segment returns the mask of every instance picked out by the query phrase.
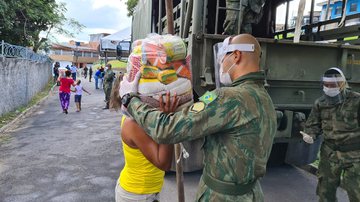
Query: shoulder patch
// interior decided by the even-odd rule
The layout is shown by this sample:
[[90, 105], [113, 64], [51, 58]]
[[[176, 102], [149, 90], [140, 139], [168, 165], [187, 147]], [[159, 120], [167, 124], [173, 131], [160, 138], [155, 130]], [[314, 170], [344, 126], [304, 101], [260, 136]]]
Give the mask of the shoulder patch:
[[190, 112], [197, 113], [203, 111], [205, 108], [205, 103], [203, 102], [197, 102], [193, 104], [190, 109]]
[[206, 104], [208, 104], [212, 102], [217, 98], [217, 93], [216, 95], [215, 91], [210, 91], [212, 92], [207, 91], [204, 95], [199, 98], [199, 100], [205, 103]]

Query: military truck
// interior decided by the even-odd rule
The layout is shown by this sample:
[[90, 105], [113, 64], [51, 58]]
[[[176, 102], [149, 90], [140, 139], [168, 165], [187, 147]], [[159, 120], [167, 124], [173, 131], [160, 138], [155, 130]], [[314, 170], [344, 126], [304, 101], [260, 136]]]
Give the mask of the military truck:
[[[252, 34], [256, 37], [262, 46], [261, 67], [267, 77], [264, 84], [270, 95], [277, 110], [278, 126], [270, 161], [285, 162], [290, 164], [303, 165], [313, 162], [316, 158], [321, 140], [319, 139], [312, 145], [305, 144], [299, 132], [303, 126], [314, 102], [322, 93], [320, 80], [323, 73], [326, 69], [336, 66], [343, 70], [352, 88], [360, 89], [360, 72], [360, 47], [352, 44], [357, 43], [357, 39], [353, 41], [345, 41], [346, 37], [359, 35], [360, 25], [345, 26], [330, 30], [325, 30], [323, 26], [360, 18], [359, 14], [351, 15], [345, 17], [321, 21], [314, 23], [313, 18], [315, 0], [311, 0], [310, 21], [302, 27], [301, 41], [295, 44], [291, 39], [295, 28], [288, 28], [289, 14], [289, 5], [292, 0], [266, 0], [263, 9], [263, 16], [258, 24], [252, 26]], [[227, 9], [225, 0], [173, 0], [173, 11], [175, 30], [176, 34], [182, 37], [188, 45], [188, 53], [192, 58], [191, 62], [193, 86], [195, 98], [216, 87], [214, 65], [213, 45], [224, 40], [228, 36], [219, 34], [223, 32], [223, 24]], [[138, 4], [133, 16], [132, 33], [132, 41], [146, 37], [148, 33], [167, 34], [165, 2], [160, 0], [139, 0]], [[202, 140], [196, 140], [184, 144], [191, 157], [183, 161], [183, 171], [189, 171], [202, 169], [202, 155], [201, 148]], [[275, 25], [278, 7], [283, 4], [286, 8], [284, 29], [276, 32]]]

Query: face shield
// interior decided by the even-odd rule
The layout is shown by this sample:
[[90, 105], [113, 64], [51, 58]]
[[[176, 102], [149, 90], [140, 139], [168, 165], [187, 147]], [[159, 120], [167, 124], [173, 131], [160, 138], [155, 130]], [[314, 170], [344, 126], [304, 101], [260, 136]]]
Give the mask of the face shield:
[[325, 73], [322, 78], [322, 81], [323, 91], [326, 96], [331, 103], [335, 104], [343, 101], [343, 97], [342, 92], [348, 87], [345, 76], [341, 70], [337, 68], [329, 68]]
[[213, 46], [214, 61], [215, 75], [216, 88], [217, 88], [221, 87], [220, 78], [220, 74], [219, 69], [220, 71], [220, 66], [223, 61], [228, 54], [233, 52], [237, 50], [243, 52], [254, 52], [255, 50], [255, 45], [253, 44], [230, 44], [232, 37], [227, 37], [223, 42], [217, 43]]

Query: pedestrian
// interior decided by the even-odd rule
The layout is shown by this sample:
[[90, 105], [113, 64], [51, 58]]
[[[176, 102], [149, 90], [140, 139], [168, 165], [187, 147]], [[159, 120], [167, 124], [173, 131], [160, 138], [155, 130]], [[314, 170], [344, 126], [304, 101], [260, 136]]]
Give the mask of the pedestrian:
[[76, 81], [77, 67], [73, 64], [70, 69], [71, 69], [71, 72], [73, 80]]
[[86, 80], [87, 76], [88, 69], [86, 65], [83, 70], [84, 70], [84, 75], [83, 75]]
[[259, 71], [261, 47], [256, 39], [247, 33], [236, 36], [226, 38], [223, 43], [217, 56], [220, 64], [219, 81], [226, 86], [204, 94], [196, 103], [177, 112], [166, 114], [149, 106], [137, 97], [137, 90], [140, 73], [137, 74], [133, 82], [129, 82], [126, 75], [121, 83], [120, 93], [122, 98], [122, 102], [128, 113], [146, 132], [156, 142], [164, 144], [171, 144], [205, 137], [205, 142], [203, 146], [204, 154], [204, 167], [197, 194], [196, 201], [264, 201], [259, 179], [265, 175], [267, 163], [277, 129], [276, 114], [272, 101], [264, 86], [264, 73]]
[[57, 62], [54, 64], [53, 71], [54, 78], [53, 79], [54, 83], [57, 82], [57, 86], [59, 86], [59, 83], [57, 81], [59, 76], [59, 72], [60, 64], [61, 63]]
[[95, 81], [95, 89], [99, 89], [98, 85], [99, 81], [100, 76], [101, 78], [101, 72], [99, 68], [95, 73], [94, 77]]
[[68, 64], [65, 68], [70, 71], [71, 71], [71, 69]]
[[[169, 144], [159, 144], [152, 140], [136, 122], [130, 118], [123, 116], [121, 123], [121, 140], [125, 161], [125, 165], [122, 170], [116, 184], [115, 193], [115, 198], [116, 202], [121, 202], [125, 201], [130, 202], [135, 202], [160, 201], [160, 192], [163, 186], [165, 171], [170, 170], [173, 156], [173, 145]], [[120, 75], [115, 81], [111, 95], [110, 108], [117, 110], [121, 107], [121, 99], [119, 95], [119, 85], [123, 75]], [[160, 110], [163, 110], [163, 112], [168, 113], [176, 109], [177, 105], [175, 104], [166, 111], [164, 106], [160, 104]], [[170, 99], [168, 94], [168, 99]]]
[[93, 71], [91, 66], [89, 69], [89, 82], [91, 82]]
[[99, 88], [103, 88], [102, 89], [104, 88], [103, 84], [104, 86], [104, 81], [105, 69], [101, 66], [100, 70], [99, 83]]
[[77, 109], [76, 112], [80, 112], [81, 111], [81, 107], [82, 91], [83, 91], [89, 94], [90, 95], [92, 94], [90, 93], [82, 87], [81, 82], [81, 81], [79, 78], [76, 82], [75, 90], [71, 90], [76, 93], [75, 94], [74, 98]]
[[68, 114], [68, 109], [70, 101], [70, 90], [71, 86], [75, 86], [74, 80], [71, 77], [71, 71], [67, 70], [65, 72], [65, 76], [63, 75], [57, 79], [60, 81], [59, 93], [60, 103], [63, 110], [63, 113]]
[[347, 191], [350, 202], [360, 202], [360, 129], [359, 125], [360, 113], [360, 93], [355, 92], [350, 89], [343, 73], [339, 68], [330, 68], [323, 74], [322, 82], [324, 95], [317, 99], [306, 122], [305, 126], [304, 141], [312, 144], [319, 135], [323, 134], [323, 142], [320, 149], [320, 160], [318, 168], [318, 178], [317, 193], [320, 202], [331, 201], [337, 201], [336, 194], [337, 188], [340, 186]]
[[110, 96], [113, 84], [114, 78], [114, 72], [112, 70], [112, 65], [108, 63], [105, 68], [104, 81], [104, 88], [105, 98], [106, 106], [102, 109], [109, 109]]

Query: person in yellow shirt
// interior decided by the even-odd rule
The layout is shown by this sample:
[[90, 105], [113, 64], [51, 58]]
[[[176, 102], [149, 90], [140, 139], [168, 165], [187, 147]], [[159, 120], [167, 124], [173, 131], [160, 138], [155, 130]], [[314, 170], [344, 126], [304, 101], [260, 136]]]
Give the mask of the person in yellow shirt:
[[[173, 155], [173, 145], [158, 144], [148, 136], [142, 128], [132, 119], [123, 115], [121, 123], [121, 132], [122, 144], [125, 162], [124, 167], [121, 172], [115, 188], [115, 196], [116, 202], [155, 202], [160, 200], [160, 191], [161, 191], [164, 179], [165, 171], [170, 169]], [[115, 81], [111, 95], [110, 108], [116, 110], [120, 108], [121, 104], [121, 99], [119, 95], [119, 85], [122, 78], [121, 74]], [[172, 112], [177, 108], [178, 102], [176, 102], [170, 106], [170, 94], [167, 93], [166, 98], [167, 102], [163, 104], [162, 100], [159, 100], [161, 110], [167, 113]], [[174, 100], [178, 100], [176, 96]]]

